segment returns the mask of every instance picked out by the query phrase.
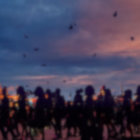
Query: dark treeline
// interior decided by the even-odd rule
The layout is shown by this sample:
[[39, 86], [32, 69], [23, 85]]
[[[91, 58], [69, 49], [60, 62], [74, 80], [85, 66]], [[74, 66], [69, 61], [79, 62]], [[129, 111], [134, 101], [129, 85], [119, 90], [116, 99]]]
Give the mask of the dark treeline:
[[[30, 105], [27, 99], [27, 94], [22, 86], [17, 87], [17, 95], [19, 95], [19, 99], [16, 103], [14, 102], [9, 106], [10, 102], [7, 95], [7, 89], [5, 86], [2, 91], [3, 97], [0, 106], [0, 129], [2, 136], [4, 140], [8, 140], [8, 132], [12, 135], [13, 140], [18, 140], [23, 138], [28, 138], [34, 140], [35, 137], [39, 132], [42, 136], [42, 140], [46, 140], [44, 131], [45, 127], [52, 128], [55, 132], [55, 139], [60, 139], [63, 137], [62, 133], [63, 129], [67, 129], [67, 138], [75, 137], [79, 136], [81, 140], [103, 140], [103, 136], [104, 126], [106, 126], [108, 133], [108, 139], [113, 139], [117, 140], [126, 138], [125, 132], [128, 131], [130, 135], [130, 139], [134, 137], [134, 133], [140, 133], [140, 128], [139, 130], [140, 122], [140, 87], [139, 85], [136, 91], [136, 99], [132, 101], [132, 91], [129, 89], [125, 90], [121, 100], [115, 100], [111, 93], [111, 90], [104, 87], [101, 92], [96, 99], [94, 98], [95, 92], [93, 86], [89, 85], [84, 90], [80, 89], [76, 90], [75, 96], [73, 101], [68, 101], [66, 102], [64, 98], [61, 94], [61, 90], [59, 88], [52, 92], [49, 88], [45, 93], [41, 87], [37, 87], [34, 92], [34, 95], [37, 96], [37, 101], [34, 107]], [[84, 91], [86, 97], [84, 100], [81, 94]], [[19, 131], [19, 124], [21, 127], [21, 131]], [[117, 127], [119, 128], [117, 131]]]

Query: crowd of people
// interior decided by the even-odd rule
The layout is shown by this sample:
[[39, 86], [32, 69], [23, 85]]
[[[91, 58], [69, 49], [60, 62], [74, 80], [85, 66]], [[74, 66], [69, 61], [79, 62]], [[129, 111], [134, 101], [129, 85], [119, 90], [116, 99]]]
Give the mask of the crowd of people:
[[[129, 89], [125, 90], [121, 100], [117, 100], [113, 97], [110, 89], [103, 87], [99, 95], [95, 95], [94, 87], [90, 85], [84, 89], [80, 89], [76, 90], [75, 96], [72, 101], [65, 101], [64, 97], [61, 94], [61, 90], [58, 88], [53, 92], [48, 88], [45, 93], [42, 87], [37, 87], [34, 92], [34, 95], [38, 98], [34, 107], [30, 105], [27, 99], [27, 95], [25, 90], [21, 85], [17, 89], [17, 94], [19, 97], [18, 101], [13, 103], [9, 107], [9, 99], [7, 95], [7, 88], [5, 87], [3, 88], [2, 93], [3, 97], [0, 104], [0, 129], [2, 136], [4, 140], [8, 140], [8, 133], [11, 133], [13, 140], [19, 140], [24, 136], [33, 140], [35, 136], [39, 133], [42, 135], [42, 140], [46, 140], [44, 131], [45, 127], [51, 128], [55, 131], [56, 139], [62, 139], [62, 130], [65, 129], [67, 130], [67, 138], [75, 137], [79, 136], [81, 140], [103, 140], [103, 134], [104, 124], [107, 128], [108, 132], [108, 139], [114, 138], [115, 140], [125, 138], [125, 134], [126, 130], [129, 131], [131, 139], [134, 135], [134, 131], [136, 133], [140, 133], [139, 129], [140, 123], [140, 87], [139, 85], [136, 91], [136, 99], [132, 101], [132, 91]], [[19, 123], [22, 127], [22, 131], [19, 131]], [[83, 91], [85, 95], [85, 99], [81, 94]], [[117, 131], [117, 127], [120, 127], [119, 131]]]

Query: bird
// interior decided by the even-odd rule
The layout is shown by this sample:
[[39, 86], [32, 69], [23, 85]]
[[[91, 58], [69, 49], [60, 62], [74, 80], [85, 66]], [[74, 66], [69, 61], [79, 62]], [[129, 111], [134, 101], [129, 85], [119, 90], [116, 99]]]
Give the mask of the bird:
[[24, 33], [24, 38], [27, 39], [29, 38], [29, 36], [25, 34]]
[[73, 25], [70, 25], [69, 28], [69, 30], [72, 30], [73, 29]]
[[45, 64], [43, 64], [40, 66], [44, 67], [47, 65]]
[[116, 10], [113, 14], [113, 17], [117, 17], [118, 16], [118, 12]]
[[75, 27], [74, 26], [78, 25], [75, 23], [70, 25], [69, 26], [69, 30], [71, 30]]
[[34, 48], [34, 51], [39, 51], [39, 48]]
[[28, 56], [25, 54], [23, 54], [23, 57], [26, 58]]
[[134, 41], [135, 39], [132, 35], [130, 38], [131, 41]]

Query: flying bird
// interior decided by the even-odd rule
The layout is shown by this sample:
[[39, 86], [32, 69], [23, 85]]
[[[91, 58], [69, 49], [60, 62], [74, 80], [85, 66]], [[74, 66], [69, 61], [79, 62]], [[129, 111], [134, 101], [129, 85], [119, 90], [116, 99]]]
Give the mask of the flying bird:
[[69, 28], [69, 30], [72, 30], [73, 29], [73, 25], [70, 25]]
[[134, 41], [135, 39], [132, 35], [130, 38], [131, 41]]
[[46, 64], [43, 64], [40, 66], [45, 67], [46, 67]]
[[26, 58], [28, 56], [25, 54], [23, 54], [23, 57]]
[[70, 25], [69, 26], [69, 30], [71, 30], [75, 27], [74, 26], [78, 25], [75, 23]]
[[39, 48], [34, 48], [34, 51], [39, 51]]
[[24, 33], [24, 38], [27, 39], [29, 38], [29, 36], [25, 34]]
[[116, 10], [113, 14], [113, 17], [117, 18], [116, 17], [118, 16], [118, 12]]

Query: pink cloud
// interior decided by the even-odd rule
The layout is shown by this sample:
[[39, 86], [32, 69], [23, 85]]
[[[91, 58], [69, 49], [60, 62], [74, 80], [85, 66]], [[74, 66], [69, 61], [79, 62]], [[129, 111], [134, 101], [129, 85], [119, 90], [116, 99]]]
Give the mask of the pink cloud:
[[[30, 82], [31, 85], [47, 85], [47, 81], [49, 81], [50, 85], [64, 86], [65, 83], [65, 86], [71, 86], [90, 85], [88, 84], [94, 85], [98, 85], [102, 83], [103, 84], [110, 80], [113, 77], [121, 77], [127, 75], [135, 70], [134, 68], [129, 68], [124, 70], [119, 70], [109, 71], [102, 73], [98, 73], [90, 75], [86, 74], [78, 75], [49, 75], [27, 76], [19, 76], [15, 77], [15, 80], [19, 80], [26, 81]], [[64, 79], [67, 82], [63, 83]]]
[[54, 75], [42, 75], [38, 76], [34, 75], [36, 76], [18, 76], [14, 79], [27, 80], [42, 80], [53, 79], [57, 77]]
[[[58, 53], [62, 56], [87, 56], [91, 55], [95, 52], [101, 56], [112, 56], [116, 55], [124, 57], [130, 56], [133, 57], [138, 57], [139, 59], [140, 47], [140, 32], [138, 29], [140, 22], [139, 15], [140, 11], [139, 6], [140, 2], [136, 0], [123, 0], [125, 1], [120, 0], [114, 1], [108, 0], [107, 2], [103, 1], [96, 0], [94, 1], [86, 0], [88, 1], [81, 1], [80, 5], [80, 9], [79, 13], [83, 14], [77, 18], [77, 27], [74, 32], [73, 32], [59, 40], [55, 42], [59, 46]], [[117, 18], [113, 18], [113, 12], [118, 9], [118, 16]], [[131, 35], [135, 37], [135, 40], [133, 41], [130, 40]]]

